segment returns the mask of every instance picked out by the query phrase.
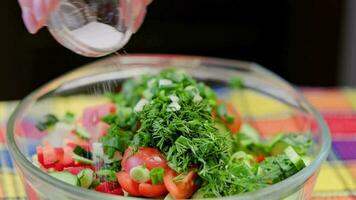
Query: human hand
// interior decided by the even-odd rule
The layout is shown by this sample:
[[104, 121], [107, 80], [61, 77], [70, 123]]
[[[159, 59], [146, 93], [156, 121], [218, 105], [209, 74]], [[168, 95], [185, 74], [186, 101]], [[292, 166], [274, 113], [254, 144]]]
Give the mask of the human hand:
[[[46, 25], [47, 18], [53, 10], [55, 10], [56, 6], [59, 4], [60, 0], [18, 0], [22, 11], [22, 17], [25, 25], [28, 31], [33, 34]], [[133, 31], [136, 32], [139, 28], [143, 22], [146, 12], [146, 6], [152, 2], [152, 0], [122, 0], [125, 1], [132, 1], [133, 9], [131, 15], [133, 17], [134, 21]]]
[[22, 17], [25, 25], [28, 31], [33, 34], [35, 33], [41, 28], [45, 25], [46, 20], [50, 13], [55, 9], [58, 4], [60, 0], [18, 0], [21, 8], [22, 10]]

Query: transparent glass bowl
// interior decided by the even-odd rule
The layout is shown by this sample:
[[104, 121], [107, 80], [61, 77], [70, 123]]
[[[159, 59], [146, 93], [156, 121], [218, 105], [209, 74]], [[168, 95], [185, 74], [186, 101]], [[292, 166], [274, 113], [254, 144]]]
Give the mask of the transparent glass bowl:
[[[312, 133], [315, 143], [313, 147], [313, 160], [311, 164], [293, 176], [283, 181], [255, 192], [222, 198], [218, 199], [309, 199], [321, 164], [327, 157], [331, 143], [328, 129], [319, 113], [313, 109], [300, 93], [285, 81], [265, 69], [254, 63], [221, 59], [200, 57], [171, 55], [132, 55], [113, 57], [85, 66], [56, 79], [40, 88], [29, 95], [17, 106], [8, 123], [8, 146], [17, 168], [24, 182], [30, 200], [39, 199], [65, 199], [86, 200], [103, 199], [107, 200], [122, 199], [127, 197], [114, 196], [72, 186], [58, 180], [48, 175], [32, 164], [31, 157], [35, 153], [34, 148], [46, 136], [36, 131], [31, 123], [40, 117], [48, 113], [60, 114], [68, 110], [79, 111], [88, 104], [95, 104], [103, 99], [99, 96], [105, 92], [114, 90], [125, 79], [147, 73], [156, 73], [160, 70], [169, 67], [181, 68], [196, 78], [205, 81], [213, 87], [222, 98], [231, 98], [245, 121], [249, 122], [262, 132], [263, 137], [268, 138], [278, 131], [307, 132]], [[225, 83], [229, 78], [239, 76], [243, 80], [245, 88], [237, 90], [228, 90]], [[271, 125], [274, 120], [280, 120], [280, 124]]]

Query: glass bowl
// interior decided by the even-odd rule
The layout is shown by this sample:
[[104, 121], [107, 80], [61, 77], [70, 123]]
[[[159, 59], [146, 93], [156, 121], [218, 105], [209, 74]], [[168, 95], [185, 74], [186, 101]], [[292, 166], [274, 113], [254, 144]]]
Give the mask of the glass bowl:
[[[221, 98], [230, 99], [240, 112], [242, 118], [250, 123], [259, 130], [264, 138], [268, 138], [281, 131], [305, 133], [311, 133], [315, 142], [312, 155], [313, 159], [310, 165], [291, 177], [281, 182], [254, 192], [221, 198], [220, 199], [307, 199], [311, 197], [314, 184], [321, 165], [328, 155], [331, 143], [328, 129], [319, 113], [310, 105], [300, 93], [284, 80], [255, 63], [222, 59], [190, 56], [168, 55], [129, 55], [127, 56], [114, 56], [88, 65], [73, 71], [50, 82], [30, 94], [17, 106], [8, 123], [8, 146], [18, 171], [20, 173], [30, 200], [39, 199], [64, 199], [87, 200], [102, 199], [109, 200], [122, 199], [127, 197], [109, 195], [73, 186], [60, 181], [48, 175], [32, 164], [31, 157], [35, 152], [35, 148], [47, 135], [37, 131], [33, 124], [38, 119], [48, 113], [61, 114], [69, 110], [73, 112], [80, 112], [83, 107], [103, 101], [102, 94], [108, 91], [113, 91], [125, 79], [147, 73], [156, 73], [160, 70], [169, 67], [181, 68], [196, 78], [204, 81], [215, 89]], [[242, 79], [245, 87], [235, 90], [227, 89], [226, 84], [227, 80], [237, 76]]]

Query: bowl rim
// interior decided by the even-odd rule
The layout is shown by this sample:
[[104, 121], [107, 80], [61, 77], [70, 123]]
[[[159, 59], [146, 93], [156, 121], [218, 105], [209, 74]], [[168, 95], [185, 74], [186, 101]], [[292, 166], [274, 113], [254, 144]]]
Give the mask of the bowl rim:
[[[244, 193], [232, 196], [220, 197], [217, 199], [253, 199], [259, 197], [265, 197], [270, 194], [281, 192], [284, 188], [297, 183], [303, 183], [315, 173], [319, 168], [321, 164], [328, 156], [331, 146], [331, 140], [329, 130], [321, 115], [304, 97], [301, 93], [285, 80], [274, 73], [262, 67], [256, 63], [229, 59], [195, 56], [178, 55], [170, 54], [133, 54], [129, 55], [123, 55], [118, 59], [136, 59], [140, 60], [171, 59], [171, 58], [189, 61], [197, 59], [202, 60], [202, 62], [223, 63], [228, 63], [232, 69], [240, 65], [245, 65], [250, 68], [254, 69], [272, 78], [289, 87], [294, 91], [303, 102], [308, 109], [308, 112], [314, 116], [316, 121], [320, 127], [321, 136], [323, 142], [317, 155], [310, 165], [306, 167], [294, 175], [280, 182], [253, 192]], [[69, 196], [86, 198], [91, 199], [102, 199], [113, 200], [128, 198], [121, 196], [116, 196], [97, 192], [79, 187], [73, 187], [73, 186], [58, 180], [50, 176], [38, 168], [22, 154], [15, 141], [14, 134], [13, 135], [16, 120], [21, 111], [32, 103], [39, 97], [48, 92], [51, 88], [55, 87], [68, 76], [80, 71], [80, 70], [87, 69], [93, 66], [102, 64], [113, 59], [117, 59], [117, 56], [105, 58], [100, 60], [83, 66], [77, 69], [71, 71], [45, 84], [32, 92], [27, 96], [18, 104], [8, 120], [7, 127], [7, 145], [14, 162], [25, 169], [30, 174], [40, 179], [45, 183], [57, 188], [64, 192]], [[141, 199], [143, 198], [130, 197], [130, 199]]]

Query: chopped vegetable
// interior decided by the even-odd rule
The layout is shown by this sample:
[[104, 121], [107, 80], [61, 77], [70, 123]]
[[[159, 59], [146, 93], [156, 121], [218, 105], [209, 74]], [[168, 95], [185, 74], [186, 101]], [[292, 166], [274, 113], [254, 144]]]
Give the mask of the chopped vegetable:
[[85, 149], [78, 145], [78, 147], [77, 145], [73, 151], [73, 153], [81, 157], [91, 160], [92, 158], [93, 157], [91, 152], [85, 150]]
[[116, 172], [113, 170], [105, 169], [103, 169], [98, 171], [95, 173], [99, 176], [105, 177], [105, 179], [111, 182], [115, 182], [117, 180], [116, 176]]
[[71, 122], [72, 124], [75, 120], [75, 114], [71, 112], [66, 112], [63, 118], [63, 121], [70, 124]]
[[89, 133], [84, 129], [81, 127], [76, 127], [75, 131], [73, 132], [76, 134], [82, 139], [89, 140], [90, 138], [90, 133]]
[[163, 176], [165, 171], [164, 168], [160, 167], [157, 167], [153, 168], [150, 172], [150, 178], [152, 182], [152, 184], [156, 185], [157, 184], [161, 184], [163, 181]]
[[46, 114], [48, 115], [45, 115], [43, 119], [36, 124], [37, 129], [41, 131], [45, 131], [53, 127], [54, 127], [55, 124], [59, 121], [57, 117], [55, 115], [51, 114]]
[[77, 161], [77, 162], [90, 165], [94, 165], [95, 164], [94, 161], [91, 160], [80, 156], [75, 154], [73, 154], [73, 160]]
[[50, 172], [49, 175], [58, 179], [62, 181], [72, 185], [77, 186], [79, 185], [79, 182], [77, 176], [71, 174], [71, 173], [64, 171], [62, 172]]
[[93, 177], [94, 173], [93, 170], [87, 168], [83, 168], [85, 169], [81, 170], [77, 176], [78, 176], [79, 183], [81, 187], [85, 188], [89, 188], [93, 181]]
[[292, 162], [298, 170], [300, 170], [306, 166], [302, 158], [297, 154], [293, 148], [293, 147], [290, 146], [288, 147], [284, 150], [285, 153], [288, 157], [291, 162], [292, 160]]
[[148, 169], [141, 165], [139, 166], [138, 166], [131, 168], [130, 173], [130, 175], [133, 180], [138, 183], [143, 183], [149, 180], [150, 180], [150, 173]]
[[[48, 141], [38, 147], [32, 162], [53, 176], [70, 184], [108, 194], [154, 198], [177, 199], [213, 197], [217, 198], [255, 191], [286, 179], [301, 170], [312, 162], [312, 139], [309, 134], [289, 133], [282, 133], [271, 139], [266, 139], [240, 115], [238, 108], [231, 102], [219, 99], [212, 89], [181, 71], [169, 69], [154, 75], [145, 75], [125, 80], [116, 93], [106, 94], [112, 102], [86, 107], [78, 119], [74, 119], [77, 113], [67, 112], [61, 120], [69, 124], [70, 128], [63, 134], [64, 142], [63, 147], [51, 146]], [[57, 117], [51, 114], [46, 116], [36, 125], [41, 131], [49, 131], [58, 121]], [[229, 82], [230, 88], [241, 88], [245, 85], [240, 78], [234, 77]]]

